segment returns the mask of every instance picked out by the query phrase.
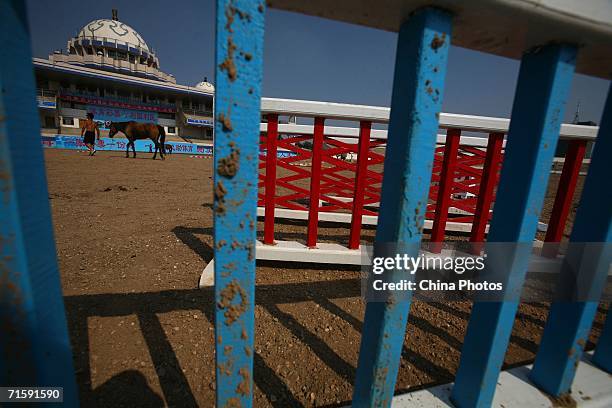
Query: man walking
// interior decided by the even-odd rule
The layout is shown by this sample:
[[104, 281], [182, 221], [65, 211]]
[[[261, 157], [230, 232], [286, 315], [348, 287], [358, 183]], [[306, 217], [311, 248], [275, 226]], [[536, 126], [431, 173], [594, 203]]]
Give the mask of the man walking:
[[97, 123], [93, 121], [94, 115], [91, 113], [87, 113], [87, 118], [84, 123], [81, 130], [81, 136], [83, 137], [83, 141], [89, 151], [89, 156], [93, 156], [96, 152], [95, 146], [96, 136], [99, 141], [100, 136], [100, 132]]

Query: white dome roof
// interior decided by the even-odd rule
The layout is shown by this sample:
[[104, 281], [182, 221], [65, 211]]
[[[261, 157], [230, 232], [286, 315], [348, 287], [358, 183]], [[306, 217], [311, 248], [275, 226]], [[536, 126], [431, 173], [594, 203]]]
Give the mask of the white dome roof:
[[131, 27], [126, 24], [116, 20], [106, 19], [97, 19], [99, 20], [94, 20], [84, 26], [79, 32], [77, 36], [81, 38], [102, 37], [122, 43], [127, 43], [141, 48], [147, 51], [150, 51], [144, 39]]
[[215, 88], [212, 84], [206, 81], [204, 81], [197, 83], [195, 86], [195, 88], [205, 91], [214, 92]]

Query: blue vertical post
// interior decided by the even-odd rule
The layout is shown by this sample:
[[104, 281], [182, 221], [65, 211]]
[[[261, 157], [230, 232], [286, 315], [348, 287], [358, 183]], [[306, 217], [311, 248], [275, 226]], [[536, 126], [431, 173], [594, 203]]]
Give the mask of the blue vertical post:
[[[439, 113], [441, 109], [448, 53], [450, 47], [451, 15], [446, 12], [431, 8], [425, 8], [414, 13], [400, 28], [398, 40], [387, 150], [384, 167], [393, 170], [386, 172], [383, 182], [379, 220], [376, 237], [377, 244], [394, 243], [399, 248], [405, 248], [409, 256], [417, 256], [421, 237], [434, 157]], [[390, 406], [393, 395], [403, 345], [410, 302], [406, 300], [405, 301], [371, 302], [367, 304], [352, 405], [356, 407]]]
[[216, 307], [215, 316], [216, 354], [216, 407], [252, 407], [253, 374], [256, 216], [258, 173], [260, 102], [263, 62], [263, 45], [265, 2], [249, 0], [218, 0], [216, 22], [216, 76], [214, 164], [214, 223], [215, 291]]
[[[530, 256], [562, 120], [567, 96], [569, 92], [575, 64], [576, 48], [572, 46], [556, 44], [529, 50], [523, 55], [513, 107], [504, 162], [498, 189], [495, 210], [491, 224], [487, 245], [491, 248], [499, 243], [508, 243], [502, 259], [496, 259], [494, 274], [499, 277], [507, 297], [505, 301], [475, 302], [468, 326], [456, 379], [451, 398], [458, 407], [489, 407], [492, 402], [497, 381], [512, 330], [519, 298]], [[493, 264], [490, 253], [486, 263]]]
[[0, 385], [55, 386], [64, 387], [64, 399], [67, 406], [78, 405], [77, 393], [58, 268], [49, 202], [35, 91], [28, 24], [24, 1], [7, 0], [0, 2], [0, 85], [2, 91], [0, 98], [0, 328]]
[[599, 337], [598, 343], [592, 360], [595, 364], [608, 372], [612, 374], [612, 309], [609, 308], [603, 330], [602, 331]]
[[588, 173], [574, 223], [560, 279], [559, 295], [569, 295], [552, 304], [530, 378], [541, 388], [550, 394], [557, 396], [569, 391], [574, 378], [577, 364], [582, 355], [607, 277], [612, 255], [609, 243], [612, 239], [612, 191], [609, 187], [609, 178], [612, 173], [612, 163], [609, 156], [612, 151], [612, 92], [609, 92]]

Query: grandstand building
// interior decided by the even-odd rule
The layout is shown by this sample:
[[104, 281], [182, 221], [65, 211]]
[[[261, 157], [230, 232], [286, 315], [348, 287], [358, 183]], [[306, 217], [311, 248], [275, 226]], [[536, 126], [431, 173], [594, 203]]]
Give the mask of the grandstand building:
[[66, 50], [53, 52], [47, 59], [33, 58], [37, 87], [37, 95], [40, 119], [43, 134], [80, 134], [80, 122], [89, 111], [94, 114], [103, 135], [107, 134], [109, 121], [128, 121], [153, 122], [163, 126], [169, 138], [211, 140], [213, 132], [213, 112], [214, 86], [205, 79], [194, 86], [179, 85], [172, 75], [161, 70], [159, 60], [155, 52], [133, 28], [117, 19], [117, 11], [113, 10], [112, 19], [98, 19], [87, 24], [72, 38], [68, 40]]

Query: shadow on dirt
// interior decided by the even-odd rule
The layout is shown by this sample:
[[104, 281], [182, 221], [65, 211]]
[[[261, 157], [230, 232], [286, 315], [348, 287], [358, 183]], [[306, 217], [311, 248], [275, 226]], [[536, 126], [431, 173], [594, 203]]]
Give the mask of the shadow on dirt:
[[[153, 407], [166, 405], [173, 406], [197, 406], [196, 399], [158, 316], [165, 313], [200, 309], [210, 322], [214, 324], [214, 287], [204, 289], [180, 290], [167, 290], [158, 292], [85, 295], [66, 296], [65, 300], [82, 406], [100, 406]], [[312, 301], [347, 323], [361, 334], [364, 322], [336, 304], [333, 299], [357, 298], [361, 295], [359, 278], [321, 281], [257, 285], [256, 290], [256, 302], [298, 339], [324, 364], [349, 383], [354, 384], [356, 367], [338, 354], [313, 330], [282, 309], [279, 305]], [[162, 389], [163, 399], [152, 390], [143, 374], [134, 370], [123, 371], [93, 390], [91, 383], [90, 344], [87, 320], [92, 317], [113, 317], [136, 315]], [[274, 407], [304, 406], [299, 399], [260, 353], [254, 353], [254, 380], [257, 386], [269, 399]], [[454, 373], [436, 363], [433, 359], [403, 345], [402, 358], [423, 373], [431, 380], [410, 390], [423, 388], [453, 381]], [[198, 236], [211, 236], [212, 228], [190, 228], [178, 226], [171, 230], [179, 239], [207, 262], [213, 257], [213, 249]], [[409, 324], [434, 335], [460, 353], [462, 341], [423, 318], [410, 314]], [[427, 302], [430, 307], [453, 315], [467, 322], [470, 313], [457, 308], [451, 303]], [[513, 335], [511, 342], [535, 354], [537, 343]], [[516, 318], [530, 320], [539, 327], [543, 327], [544, 321], [519, 313]], [[284, 269], [298, 269], [304, 265], [283, 265]], [[349, 405], [349, 400], [328, 407]]]

